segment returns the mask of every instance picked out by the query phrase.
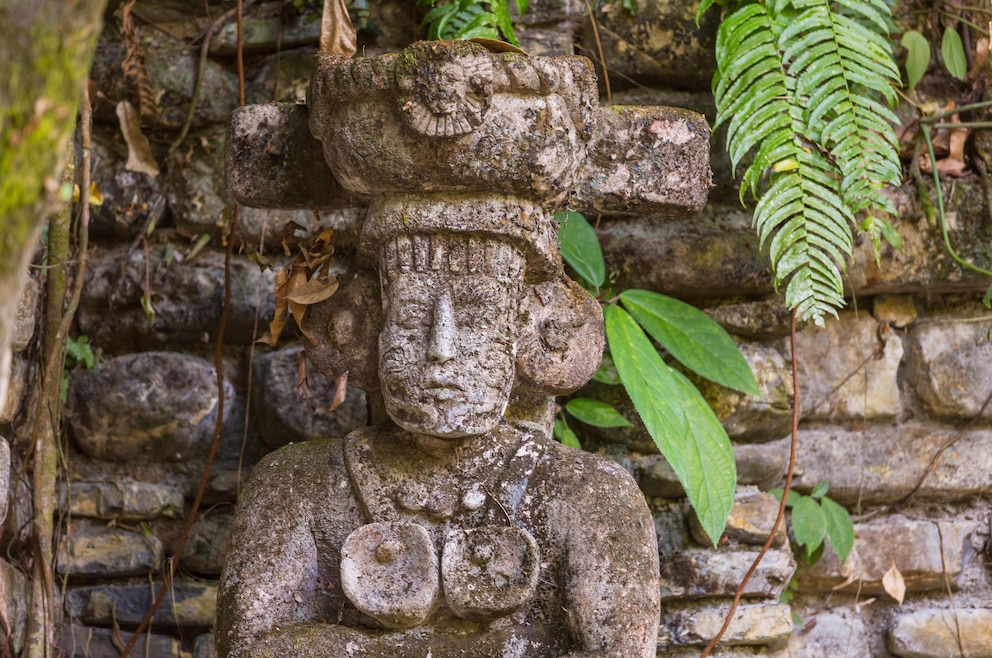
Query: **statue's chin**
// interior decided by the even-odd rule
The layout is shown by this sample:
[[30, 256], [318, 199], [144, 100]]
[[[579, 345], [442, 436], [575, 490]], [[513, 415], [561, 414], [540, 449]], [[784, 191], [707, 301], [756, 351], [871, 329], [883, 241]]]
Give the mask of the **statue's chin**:
[[387, 397], [385, 401], [388, 414], [397, 425], [409, 432], [453, 440], [488, 433], [497, 425], [502, 414], [489, 409], [475, 413], [460, 406], [454, 409], [427, 405], [403, 404]]

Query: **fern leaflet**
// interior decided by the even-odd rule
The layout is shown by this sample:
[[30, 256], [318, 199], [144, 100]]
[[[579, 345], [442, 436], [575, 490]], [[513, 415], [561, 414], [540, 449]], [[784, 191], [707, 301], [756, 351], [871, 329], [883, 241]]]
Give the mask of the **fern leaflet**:
[[[727, 144], [734, 168], [751, 152], [755, 157], [743, 173], [742, 200], [747, 189], [758, 200], [753, 221], [763, 247], [767, 245], [777, 287], [787, 280], [786, 303], [803, 318], [822, 324], [824, 317], [844, 305], [841, 269], [853, 250], [852, 227], [857, 212], [896, 211], [882, 188], [899, 183], [901, 172], [892, 125], [896, 118], [887, 106], [896, 100], [891, 84], [900, 79], [884, 34], [892, 20], [884, 0], [774, 0], [737, 4], [725, 16], [718, 33], [716, 47], [718, 69], [714, 81], [718, 125], [729, 120]], [[864, 223], [874, 244], [878, 244], [882, 222], [871, 217]], [[703, 1], [701, 12], [712, 3]]]

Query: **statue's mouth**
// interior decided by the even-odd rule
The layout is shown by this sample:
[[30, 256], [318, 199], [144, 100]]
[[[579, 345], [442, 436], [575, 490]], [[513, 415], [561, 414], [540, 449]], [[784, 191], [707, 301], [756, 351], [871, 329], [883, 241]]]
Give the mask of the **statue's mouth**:
[[446, 390], [463, 392], [467, 389], [455, 379], [447, 377], [435, 375], [429, 375], [425, 385], [425, 389], [430, 390]]

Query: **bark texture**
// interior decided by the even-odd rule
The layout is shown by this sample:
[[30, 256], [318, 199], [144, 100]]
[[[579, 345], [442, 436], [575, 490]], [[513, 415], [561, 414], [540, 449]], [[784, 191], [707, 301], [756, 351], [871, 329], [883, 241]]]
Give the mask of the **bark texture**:
[[66, 142], [73, 129], [82, 86], [86, 79], [101, 26], [106, 0], [67, 3], [60, 0], [38, 0], [31, 2], [0, 0], [0, 81], [0, 400], [5, 398], [10, 372], [13, 320], [23, 272], [30, 257], [43, 220], [57, 196], [60, 165]]

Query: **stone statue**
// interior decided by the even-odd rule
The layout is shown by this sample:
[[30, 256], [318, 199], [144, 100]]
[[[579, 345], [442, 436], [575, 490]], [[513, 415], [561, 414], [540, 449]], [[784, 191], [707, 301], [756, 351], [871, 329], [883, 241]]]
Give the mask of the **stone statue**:
[[[669, 121], [631, 107], [634, 117], [602, 118], [588, 61], [576, 57], [534, 58], [489, 52], [474, 43], [417, 43], [402, 54], [338, 63], [318, 60], [308, 100], [310, 127], [336, 180], [350, 193], [372, 198], [354, 265], [335, 296], [308, 312], [311, 361], [331, 375], [343, 373], [368, 392], [374, 424], [341, 438], [290, 445], [271, 454], [256, 467], [238, 508], [218, 601], [217, 647], [221, 657], [262, 656], [502, 657], [609, 656], [624, 658], [655, 655], [659, 611], [658, 558], [654, 525], [641, 493], [625, 469], [595, 455], [561, 446], [549, 437], [556, 395], [575, 390], [594, 373], [604, 344], [599, 304], [563, 274], [551, 209], [569, 198], [615, 206], [645, 204], [681, 206], [707, 184], [670, 177], [671, 193], [642, 191], [624, 196], [610, 192], [629, 171], [623, 162], [601, 166], [614, 146], [603, 134], [641, 144], [644, 133], [698, 155], [697, 121], [689, 116]], [[237, 196], [245, 158], [248, 148], [228, 175]], [[228, 153], [251, 140], [234, 127]], [[266, 158], [273, 154], [273, 124], [266, 124]], [[278, 190], [263, 203], [278, 206]], [[257, 202], [263, 191], [241, 195]]]

